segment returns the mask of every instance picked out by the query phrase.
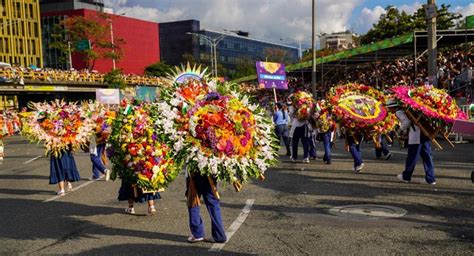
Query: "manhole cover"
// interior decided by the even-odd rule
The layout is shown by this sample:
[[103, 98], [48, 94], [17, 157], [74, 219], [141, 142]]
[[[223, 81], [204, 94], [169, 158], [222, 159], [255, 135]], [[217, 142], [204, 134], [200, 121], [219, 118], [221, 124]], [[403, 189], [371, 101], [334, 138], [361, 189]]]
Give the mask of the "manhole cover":
[[404, 209], [392, 206], [380, 205], [371, 205], [351, 205], [335, 207], [329, 210], [330, 213], [338, 216], [353, 217], [368, 218], [372, 219], [389, 218], [396, 218], [401, 217], [407, 214], [407, 211]]

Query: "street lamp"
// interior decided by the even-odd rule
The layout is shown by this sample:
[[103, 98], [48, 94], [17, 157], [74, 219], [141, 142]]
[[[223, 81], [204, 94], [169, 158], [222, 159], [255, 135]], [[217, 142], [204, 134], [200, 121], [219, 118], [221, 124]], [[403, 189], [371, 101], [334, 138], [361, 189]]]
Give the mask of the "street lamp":
[[[115, 45], [114, 40], [113, 27], [112, 18], [110, 18], [108, 19], [109, 23], [111, 36], [112, 49], [113, 55], [112, 59], [113, 69], [114, 70], [116, 69], [115, 52]], [[121, 14], [117, 16], [123, 16], [127, 13], [121, 13]]]
[[209, 44], [211, 48], [211, 68], [212, 68], [214, 72], [213, 73], [211, 71], [211, 75], [214, 75], [216, 77], [218, 76], [217, 69], [217, 46], [220, 41], [224, 39], [224, 38], [229, 35], [222, 34], [215, 38], [213, 38], [209, 36], [203, 34], [191, 32], [187, 32], [186, 34], [190, 35], [194, 35], [205, 40], [205, 42]]

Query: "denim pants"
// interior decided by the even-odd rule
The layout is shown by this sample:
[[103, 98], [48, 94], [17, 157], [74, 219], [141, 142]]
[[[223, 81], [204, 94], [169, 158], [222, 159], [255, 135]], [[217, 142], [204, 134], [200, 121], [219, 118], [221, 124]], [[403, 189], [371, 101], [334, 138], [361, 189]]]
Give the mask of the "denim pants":
[[281, 140], [282, 138], [287, 152], [288, 153], [290, 153], [290, 144], [288, 132], [288, 126], [285, 124], [281, 125], [277, 125], [275, 128], [275, 133], [279, 140], [279, 145], [281, 145]]
[[382, 157], [382, 153], [385, 156], [387, 156], [390, 152], [387, 145], [385, 138], [382, 137], [380, 142], [381, 146], [380, 148], [375, 148], [375, 153], [377, 158], [378, 158]]
[[[202, 196], [204, 200], [206, 207], [211, 219], [211, 223], [212, 237], [215, 242], [225, 242], [227, 239], [224, 228], [222, 220], [219, 199], [216, 198], [213, 193], [207, 177], [195, 174], [193, 177], [196, 187], [199, 198]], [[205, 237], [204, 224], [200, 215], [200, 206], [196, 206], [190, 208], [188, 207], [190, 231], [195, 238], [201, 238]]]
[[[358, 166], [359, 166], [363, 163], [360, 149], [360, 145], [362, 138], [362, 136], [354, 136], [348, 135], [347, 139], [348, 141], [349, 149], [354, 161], [354, 169]], [[356, 138], [357, 140], [357, 141], [355, 140]]]
[[324, 148], [325, 153], [324, 154], [323, 161], [331, 163], [331, 132], [324, 132], [322, 136]]
[[92, 163], [92, 168], [93, 178], [96, 179], [100, 177], [100, 173], [104, 174], [106, 168], [103, 162], [102, 161], [101, 157], [105, 149], [106, 144], [97, 144], [97, 154], [91, 154], [90, 156]]
[[297, 127], [295, 128], [292, 140], [292, 158], [296, 160], [297, 159], [298, 145], [300, 139], [301, 139], [303, 146], [303, 159], [308, 158], [309, 152], [308, 129], [306, 125], [302, 125], [304, 126]]
[[425, 178], [428, 183], [436, 182], [434, 171], [434, 165], [431, 153], [431, 141], [427, 138], [422, 137], [420, 143], [421, 144], [416, 144], [408, 145], [408, 155], [407, 155], [405, 171], [402, 174], [405, 181], [410, 181], [418, 160], [420, 156], [422, 157], [425, 174]]

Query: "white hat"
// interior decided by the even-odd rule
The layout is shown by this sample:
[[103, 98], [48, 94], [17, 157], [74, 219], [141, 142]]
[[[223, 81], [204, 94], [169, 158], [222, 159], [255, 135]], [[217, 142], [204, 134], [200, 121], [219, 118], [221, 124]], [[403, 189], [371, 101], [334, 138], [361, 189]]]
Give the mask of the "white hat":
[[392, 98], [391, 98], [387, 100], [385, 106], [388, 108], [395, 107], [399, 106], [399, 105], [396, 99]]

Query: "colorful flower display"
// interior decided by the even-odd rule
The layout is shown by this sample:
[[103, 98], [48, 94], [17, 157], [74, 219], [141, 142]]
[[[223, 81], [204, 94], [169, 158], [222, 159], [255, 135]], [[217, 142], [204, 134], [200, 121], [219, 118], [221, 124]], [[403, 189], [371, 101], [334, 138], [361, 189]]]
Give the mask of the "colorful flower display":
[[92, 119], [92, 120], [95, 125], [94, 131], [96, 136], [96, 141], [99, 145], [107, 142], [112, 130], [111, 124], [112, 124], [115, 118], [116, 114], [114, 111], [110, 110], [109, 106], [100, 103], [96, 101], [92, 102], [85, 102], [82, 107], [87, 113], [88, 118]]
[[23, 126], [23, 134], [27, 136], [30, 140], [37, 142], [44, 142], [46, 149], [46, 154], [50, 154], [57, 157], [61, 155], [65, 150], [77, 150], [86, 144], [90, 135], [94, 128], [94, 124], [91, 119], [87, 118], [87, 114], [82, 108], [75, 104], [70, 104], [59, 100], [48, 103], [31, 103], [31, 108], [35, 110], [35, 114], [27, 117], [27, 121]]
[[429, 86], [410, 87], [404, 86], [398, 86], [393, 88], [392, 89], [396, 98], [415, 111], [421, 111], [427, 118], [439, 120], [447, 124], [452, 124], [455, 119], [467, 119], [466, 113], [462, 112], [452, 97], [448, 95], [446, 91]]
[[298, 91], [291, 96], [292, 104], [295, 109], [295, 114], [296, 118], [300, 121], [303, 121], [308, 120], [313, 113], [315, 107], [315, 103], [312, 94], [302, 91]]
[[[234, 184], [238, 190], [243, 182], [247, 181], [249, 177], [262, 178], [268, 167], [277, 161], [277, 141], [274, 135], [272, 122], [266, 115], [264, 110], [256, 105], [250, 104], [248, 98], [229, 88], [227, 84], [217, 85], [213, 83], [198, 85], [191, 83], [176, 85], [177, 89], [163, 102], [157, 104], [160, 114], [163, 118], [157, 120], [158, 127], [161, 127], [161, 132], [173, 142], [173, 148], [176, 152], [176, 161], [187, 166], [188, 171], [200, 173], [209, 176], [215, 176], [220, 180]], [[197, 86], [208, 90], [199, 90], [200, 94], [195, 94], [194, 101], [184, 96], [183, 92], [190, 91]], [[187, 108], [182, 107], [188, 104]]]
[[128, 103], [124, 101], [119, 112], [112, 125], [112, 133], [109, 140], [112, 146], [108, 152], [110, 159], [113, 164], [113, 172], [111, 177], [114, 178], [118, 175], [121, 179], [125, 179], [134, 184], [145, 191], [158, 191], [167, 187], [177, 176], [179, 172], [172, 157], [171, 149], [161, 135], [157, 133], [154, 124], [157, 117], [156, 107], [149, 103], [141, 103], [134, 101]]
[[385, 95], [381, 92], [371, 87], [360, 84], [348, 84], [344, 85], [333, 87], [328, 94], [329, 101], [332, 106], [332, 113], [341, 124], [346, 128], [350, 130], [357, 130], [362, 133], [367, 133], [373, 135], [381, 134], [393, 130], [396, 124], [397, 120], [394, 115], [389, 113], [385, 107]]
[[316, 128], [320, 130], [320, 132], [326, 132], [335, 130], [336, 126], [336, 123], [332, 114], [331, 108], [330, 107], [327, 101], [323, 100], [319, 100], [316, 104], [316, 105], [313, 117], [314, 117]]

